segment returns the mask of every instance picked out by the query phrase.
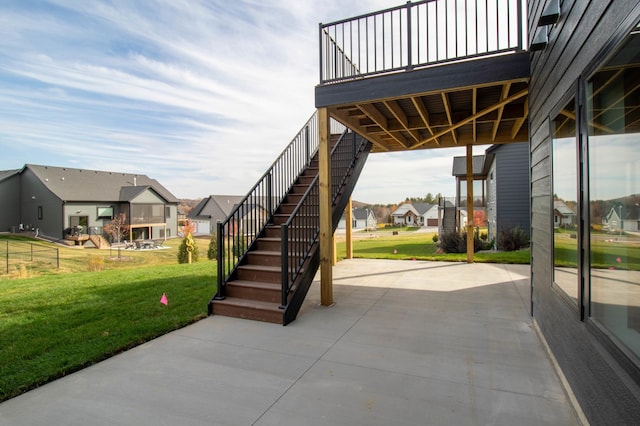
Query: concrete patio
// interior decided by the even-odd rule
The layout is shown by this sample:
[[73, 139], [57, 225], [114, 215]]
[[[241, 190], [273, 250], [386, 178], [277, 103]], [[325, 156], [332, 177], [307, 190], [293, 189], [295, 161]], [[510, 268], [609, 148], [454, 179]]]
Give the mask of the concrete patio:
[[319, 283], [314, 283], [297, 320], [287, 327], [226, 317], [214, 316], [159, 338], [86, 369], [0, 404], [0, 425], [303, 425], [575, 425], [578, 421], [529, 315], [529, 265], [504, 265], [356, 259], [341, 261], [334, 269], [334, 307], [319, 307]]

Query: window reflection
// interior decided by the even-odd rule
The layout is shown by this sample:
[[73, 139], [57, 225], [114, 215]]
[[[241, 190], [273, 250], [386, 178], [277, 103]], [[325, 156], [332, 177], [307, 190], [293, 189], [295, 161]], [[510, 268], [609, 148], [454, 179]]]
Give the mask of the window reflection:
[[590, 248], [591, 316], [636, 355], [640, 355], [640, 93], [640, 37], [637, 27], [625, 40], [615, 56], [588, 81], [587, 92], [587, 116], [589, 132], [590, 214]]
[[554, 237], [553, 241], [554, 271], [554, 285], [565, 293], [577, 304], [578, 294], [578, 247], [576, 214], [577, 210], [578, 179], [577, 168], [576, 125], [575, 101], [571, 100], [558, 114], [552, 122], [553, 204], [553, 225]]

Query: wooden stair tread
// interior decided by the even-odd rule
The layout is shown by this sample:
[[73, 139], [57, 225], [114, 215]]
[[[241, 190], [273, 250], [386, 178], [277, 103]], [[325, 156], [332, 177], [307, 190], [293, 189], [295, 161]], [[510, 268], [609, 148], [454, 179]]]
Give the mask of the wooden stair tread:
[[228, 297], [222, 300], [215, 300], [213, 304], [222, 304], [243, 307], [266, 310], [281, 313], [282, 311], [279, 307], [279, 303], [267, 302], [263, 301], [240, 298], [234, 297]]
[[265, 282], [257, 281], [239, 280], [230, 281], [227, 285], [241, 287], [247, 287], [263, 289], [272, 290], [274, 289], [279, 291], [281, 288], [281, 284]]

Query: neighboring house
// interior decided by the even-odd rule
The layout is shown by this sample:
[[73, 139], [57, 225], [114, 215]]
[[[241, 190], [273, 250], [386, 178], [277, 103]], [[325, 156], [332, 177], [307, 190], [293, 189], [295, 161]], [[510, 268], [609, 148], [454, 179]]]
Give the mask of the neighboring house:
[[393, 225], [414, 226], [438, 226], [438, 206], [431, 204], [415, 202], [405, 202], [391, 213], [392, 221]]
[[636, 232], [640, 231], [640, 207], [636, 206], [631, 209], [619, 206], [617, 207], [612, 207], [607, 215], [602, 220], [603, 229], [611, 232], [626, 231]]
[[0, 197], [3, 205], [0, 215], [0, 230], [11, 230], [26, 228], [37, 229], [40, 235], [56, 239], [68, 237], [71, 233], [102, 234], [102, 228], [123, 212], [126, 217], [126, 223], [130, 228], [129, 239], [165, 239], [177, 234], [177, 211], [178, 199], [157, 181], [144, 175], [26, 164], [22, 169], [0, 172]]
[[554, 213], [553, 211], [554, 228], [567, 227], [575, 225], [575, 221], [576, 213], [566, 205], [563, 201], [559, 200], [555, 200], [554, 203]]
[[[352, 208], [352, 230], [375, 230], [377, 227], [377, 220], [372, 210], [367, 208]], [[338, 224], [338, 229], [346, 229], [346, 217], [344, 213]]]
[[530, 230], [529, 160], [529, 143], [494, 144], [485, 151], [485, 157], [488, 162], [487, 177], [487, 195], [486, 200], [488, 235], [490, 240], [496, 238], [498, 233], [501, 229], [509, 229], [518, 227], [529, 235]]
[[[450, 207], [446, 204], [451, 202], [448, 198], [445, 204], [439, 206], [439, 215], [442, 219], [443, 223], [439, 225], [441, 234], [455, 230], [459, 231], [464, 231], [467, 223], [467, 192], [466, 169], [466, 157], [453, 157], [452, 174], [456, 180], [456, 196], [453, 202], [455, 209], [455, 222], [448, 216], [451, 214]], [[493, 154], [472, 156], [473, 187], [474, 201], [474, 215], [481, 211], [484, 216], [486, 208], [486, 181], [489, 167], [493, 159]]]
[[[204, 234], [209, 235], [216, 232], [217, 222], [222, 222], [233, 212], [234, 208], [240, 204], [245, 196], [225, 195], [211, 195], [201, 200], [186, 217], [195, 225], [195, 234]], [[262, 205], [256, 204], [249, 208], [248, 212], [241, 212], [241, 217], [261, 215], [266, 215], [266, 211]], [[244, 222], [244, 218], [239, 225], [241, 231], [245, 229]]]

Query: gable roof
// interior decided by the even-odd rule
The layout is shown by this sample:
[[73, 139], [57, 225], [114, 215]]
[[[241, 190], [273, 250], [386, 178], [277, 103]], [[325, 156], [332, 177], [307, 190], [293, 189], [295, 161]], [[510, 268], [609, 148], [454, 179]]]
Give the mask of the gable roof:
[[22, 170], [20, 169], [14, 169], [16, 170], [12, 170], [0, 171], [0, 181], [2, 181], [11, 177], [17, 174]]
[[151, 189], [169, 203], [178, 203], [178, 199], [168, 190], [157, 181], [144, 175], [61, 167], [57, 167], [27, 164], [22, 171], [30, 169], [42, 183], [48, 189], [63, 201], [94, 201], [105, 202], [128, 201], [147, 189]]
[[371, 213], [371, 210], [367, 208], [353, 208], [352, 213], [353, 217], [357, 220], [368, 220]]
[[577, 214], [562, 201], [558, 200], [554, 200], [554, 210], [558, 211], [561, 215], [565, 216], [569, 216]]
[[244, 200], [244, 196], [228, 195], [211, 195], [201, 200], [187, 216], [193, 219], [210, 219], [223, 220], [230, 214], [234, 207]]
[[[494, 154], [489, 154], [487, 155], [478, 155], [472, 157], [473, 177], [483, 177], [487, 175], [494, 156]], [[453, 158], [452, 175], [456, 177], [466, 177], [466, 156], [457, 156]]]

